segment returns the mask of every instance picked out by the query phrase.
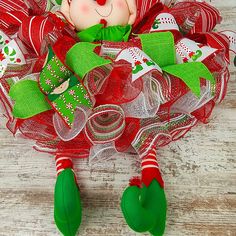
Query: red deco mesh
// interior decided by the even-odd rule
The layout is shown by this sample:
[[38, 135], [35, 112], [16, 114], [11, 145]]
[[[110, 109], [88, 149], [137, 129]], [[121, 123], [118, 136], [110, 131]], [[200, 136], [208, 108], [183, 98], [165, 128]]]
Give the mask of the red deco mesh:
[[[229, 55], [229, 41], [223, 34], [210, 32], [221, 19], [218, 11], [207, 4], [194, 1], [187, 1], [176, 4], [173, 8], [168, 9], [157, 0], [149, 1], [137, 0], [138, 16], [134, 26], [134, 33], [141, 33], [148, 32], [158, 12], [170, 12], [175, 18], [179, 26], [184, 30], [186, 21], [193, 20], [194, 26], [186, 36], [198, 43], [216, 48], [216, 52], [202, 61], [216, 78], [216, 83], [210, 90], [213, 95], [208, 101], [185, 113], [178, 112], [174, 109], [177, 103], [184, 97], [188, 98], [190, 90], [182, 80], [171, 75], [156, 73], [150, 73], [152, 80], [150, 86], [158, 91], [159, 97], [155, 116], [141, 118], [133, 116], [125, 117], [122, 111], [109, 113], [109, 109], [114, 109], [133, 102], [134, 107], [141, 108], [147, 104], [137, 103], [138, 98], [143, 94], [148, 101], [153, 102], [155, 98], [147, 96], [144, 92], [146, 88], [145, 75], [133, 82], [131, 76], [132, 69], [130, 64], [121, 62], [113, 62], [110, 68], [98, 68], [89, 73], [85, 79], [85, 83], [95, 102], [95, 109], [87, 114], [89, 121], [85, 129], [72, 140], [68, 141], [62, 141], [55, 130], [53, 123], [53, 116], [55, 112], [51, 110], [25, 120], [15, 119], [12, 114], [13, 102], [9, 97], [9, 78], [15, 76], [22, 80], [25, 75], [41, 71], [44, 63], [48, 45], [52, 46], [59, 59], [64, 63], [66, 53], [76, 42], [75, 33], [62, 21], [52, 14], [45, 13], [46, 1], [36, 1], [30, 0], [24, 1], [0, 0], [0, 29], [10, 36], [18, 32], [17, 39], [27, 61], [26, 65], [18, 70], [8, 70], [0, 80], [0, 99], [3, 109], [3, 113], [7, 120], [7, 126], [13, 134], [18, 133], [24, 137], [35, 141], [37, 150], [54, 154], [60, 157], [64, 155], [74, 158], [84, 158], [89, 156], [90, 150], [96, 142], [100, 144], [99, 138], [104, 140], [115, 139], [113, 143], [117, 150], [122, 152], [134, 150], [141, 155], [149, 155], [148, 150], [155, 146], [160, 147], [180, 138], [194, 126], [198, 121], [206, 123], [208, 118], [216, 104], [222, 101], [226, 94], [229, 75], [228, 67]], [[111, 42], [104, 42], [103, 47], [123, 49], [129, 46], [135, 46], [141, 49], [140, 40], [132, 39], [126, 43], [115, 44]], [[176, 42], [184, 36], [179, 33], [173, 32]], [[207, 86], [205, 81], [201, 79], [201, 87]], [[108, 122], [115, 122], [113, 126]], [[30, 7], [30, 11], [25, 3]]]

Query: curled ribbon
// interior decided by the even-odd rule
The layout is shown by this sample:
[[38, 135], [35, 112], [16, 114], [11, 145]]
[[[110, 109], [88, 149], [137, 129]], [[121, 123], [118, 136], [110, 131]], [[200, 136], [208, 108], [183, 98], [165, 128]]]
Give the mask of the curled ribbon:
[[101, 144], [114, 141], [115, 140], [121, 136], [124, 131], [125, 127], [125, 116], [123, 111], [120, 106], [113, 105], [109, 104], [111, 105], [103, 105], [95, 108], [93, 112], [89, 117], [87, 123], [85, 127], [85, 133], [86, 135], [93, 144]]

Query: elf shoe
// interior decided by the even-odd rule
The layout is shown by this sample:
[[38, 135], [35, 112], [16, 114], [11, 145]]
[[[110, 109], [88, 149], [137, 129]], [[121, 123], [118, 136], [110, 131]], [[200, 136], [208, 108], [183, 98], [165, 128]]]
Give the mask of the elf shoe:
[[134, 231], [139, 232], [150, 232], [150, 234], [157, 236], [162, 236], [165, 230], [166, 218], [166, 212], [167, 206], [165, 194], [164, 190], [163, 185], [164, 184], [159, 171], [157, 161], [155, 155], [155, 151], [151, 151], [143, 158], [142, 163], [142, 179], [139, 184], [136, 178], [136, 183], [133, 182], [134, 186], [131, 186], [126, 189], [122, 197], [121, 206], [124, 217], [127, 223]]
[[56, 159], [57, 167], [58, 171], [58, 175], [55, 187], [54, 198], [54, 216], [55, 222], [58, 228], [64, 236], [75, 236], [81, 223], [82, 208], [81, 206], [80, 193], [72, 167], [72, 161], [66, 158], [61, 157]]

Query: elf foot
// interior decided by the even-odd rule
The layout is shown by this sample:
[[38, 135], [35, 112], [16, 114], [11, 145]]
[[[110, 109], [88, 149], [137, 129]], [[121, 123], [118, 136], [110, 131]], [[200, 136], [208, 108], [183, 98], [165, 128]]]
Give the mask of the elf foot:
[[74, 174], [71, 168], [69, 168], [64, 170], [58, 175], [55, 188], [54, 203], [54, 216], [55, 222], [58, 228], [64, 236], [75, 236], [81, 222], [82, 209], [81, 205], [80, 194], [75, 178]]
[[127, 223], [134, 231], [139, 232], [149, 232], [153, 235], [158, 236], [162, 236], [165, 230], [166, 216], [166, 212], [167, 206], [165, 194], [164, 189], [160, 187], [159, 183], [154, 179], [148, 187], [144, 186], [140, 188], [136, 186], [131, 186], [126, 189], [122, 197], [121, 205], [122, 211]]

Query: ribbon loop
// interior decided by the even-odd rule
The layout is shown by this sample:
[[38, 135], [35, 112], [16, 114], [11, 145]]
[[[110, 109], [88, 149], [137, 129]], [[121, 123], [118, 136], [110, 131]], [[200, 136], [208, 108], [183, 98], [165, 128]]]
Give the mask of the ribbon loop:
[[43, 93], [39, 89], [37, 81], [29, 80], [22, 80], [17, 83], [11, 87], [9, 95], [15, 102], [12, 113], [13, 113], [14, 117], [18, 118], [25, 119], [32, 117], [43, 112], [47, 111], [51, 109], [51, 107], [45, 99], [45, 97]]
[[[203, 63], [199, 62], [193, 62], [180, 64], [176, 64], [176, 56], [173, 33], [167, 32], [163, 33], [153, 33], [141, 35], [139, 36], [141, 40], [144, 52], [148, 54], [152, 59], [154, 61], [161, 67], [163, 71], [179, 78], [184, 82], [195, 95], [199, 97], [201, 93], [200, 78], [208, 80], [213, 84], [216, 84], [213, 76], [207, 67]], [[201, 58], [205, 58], [202, 55], [202, 51], [199, 50], [201, 54], [193, 54], [193, 61], [196, 61]], [[213, 50], [208, 49], [208, 55], [215, 52], [214, 48]], [[198, 48], [197, 44], [194, 46]], [[178, 56], [179, 50], [177, 54]]]
[[191, 63], [187, 63], [175, 65], [167, 66], [163, 68], [163, 72], [164, 71], [181, 79], [191, 90], [195, 95], [199, 97], [201, 94], [200, 82], [200, 78], [202, 78], [206, 80], [209, 80], [212, 84], [216, 83], [213, 76], [208, 69], [203, 63], [199, 62], [193, 62]]
[[125, 127], [125, 118], [124, 113], [121, 107], [114, 105], [109, 104], [111, 105], [103, 105], [95, 108], [93, 112], [88, 119], [85, 129], [85, 133], [88, 139], [94, 144], [102, 144], [111, 142], [115, 140], [119, 137], [121, 136], [124, 131]]
[[176, 60], [175, 59], [175, 47], [173, 34], [170, 32], [165, 32], [159, 33], [152, 33], [139, 35], [140, 40], [141, 38], [142, 47], [143, 51], [157, 64], [161, 67], [162, 67], [175, 64]]
[[19, 70], [22, 66], [26, 65], [26, 62], [25, 57], [21, 50], [16, 41], [11, 39], [1, 31], [0, 32], [0, 78], [4, 76], [4, 75], [8, 69], [17, 70]]
[[111, 63], [111, 61], [103, 58], [97, 55], [94, 51], [94, 49], [99, 45], [85, 42], [81, 42], [76, 44], [68, 51], [66, 58], [66, 63], [82, 80], [86, 74], [92, 70], [98, 67], [107, 65]]

